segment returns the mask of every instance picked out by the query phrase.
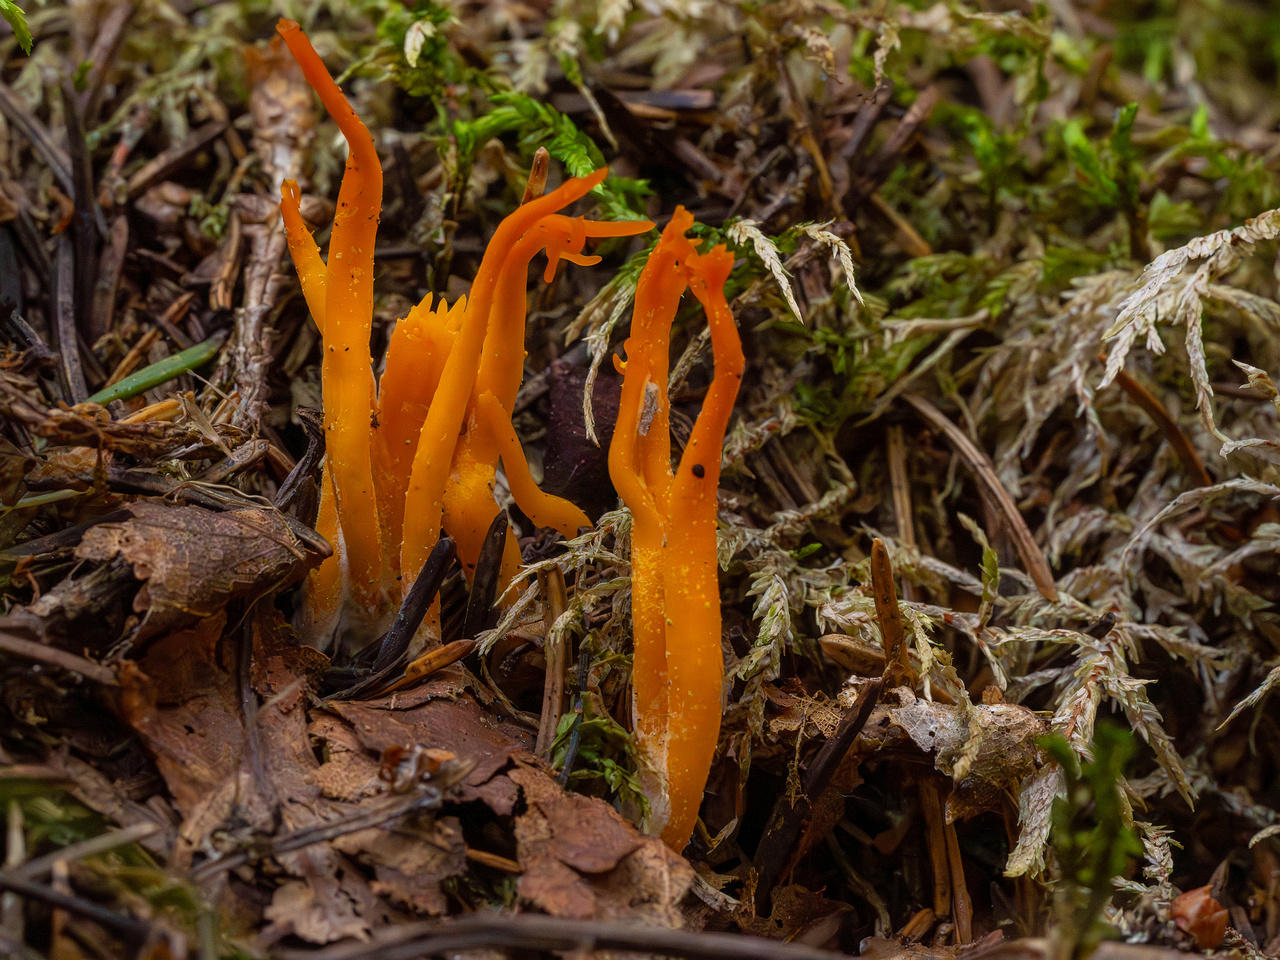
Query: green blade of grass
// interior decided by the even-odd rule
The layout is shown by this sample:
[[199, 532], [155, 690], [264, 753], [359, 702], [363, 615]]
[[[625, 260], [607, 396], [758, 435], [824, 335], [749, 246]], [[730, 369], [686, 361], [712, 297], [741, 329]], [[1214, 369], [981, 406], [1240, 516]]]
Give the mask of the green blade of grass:
[[88, 402], [105, 405], [115, 400], [123, 400], [139, 395], [203, 364], [215, 356], [227, 338], [225, 332], [220, 332], [200, 343], [158, 362], [143, 368], [89, 397]]

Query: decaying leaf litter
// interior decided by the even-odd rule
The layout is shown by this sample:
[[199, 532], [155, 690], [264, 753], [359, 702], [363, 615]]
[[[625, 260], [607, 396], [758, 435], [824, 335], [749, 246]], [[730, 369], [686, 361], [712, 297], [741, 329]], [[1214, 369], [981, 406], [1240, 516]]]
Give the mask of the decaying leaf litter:
[[[28, 11], [34, 48], [5, 39], [0, 148], [0, 293], [7, 301], [0, 375], [4, 710], [0, 752], [6, 823], [0, 939], [13, 956], [232, 955], [416, 956], [458, 950], [623, 950], [691, 956], [1017, 952], [1018, 956], [1102, 953], [1204, 950], [1280, 953], [1274, 735], [1277, 392], [1277, 14], [1247, 1], [1023, 6], [784, 3], [355, 6], [52, 5]], [[282, 180], [300, 180], [302, 215], [325, 244], [346, 145], [272, 34], [279, 14], [300, 20], [373, 134], [387, 182], [378, 237], [373, 357], [421, 294], [464, 295], [493, 226], [520, 202], [537, 147], [549, 151], [551, 184], [609, 162], [613, 175], [575, 213], [666, 223], [679, 203], [738, 257], [727, 288], [748, 359], [718, 491], [725, 719], [696, 834], [682, 857], [635, 828], [647, 804], [631, 739], [630, 520], [604, 469], [621, 385], [610, 358], [624, 337], [651, 234], [599, 246], [604, 261], [530, 284], [526, 371], [515, 424], [543, 487], [582, 506], [596, 525], [566, 544], [508, 509], [532, 573], [495, 609], [490, 578], [442, 570], [442, 646], [392, 689], [367, 680], [377, 650], [320, 649], [290, 628], [301, 580], [333, 547], [314, 533], [321, 475], [320, 338], [303, 305], [276, 210]], [[677, 454], [710, 384], [710, 341], [701, 311], [679, 312], [669, 382]]]

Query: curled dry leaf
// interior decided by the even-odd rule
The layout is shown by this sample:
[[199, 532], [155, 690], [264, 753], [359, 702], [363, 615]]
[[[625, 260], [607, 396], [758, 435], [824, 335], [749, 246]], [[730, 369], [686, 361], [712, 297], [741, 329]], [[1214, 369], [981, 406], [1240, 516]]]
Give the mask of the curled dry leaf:
[[153, 638], [215, 614], [235, 599], [252, 600], [300, 578], [321, 557], [309, 551], [290, 521], [272, 509], [245, 509], [219, 513], [195, 506], [174, 507], [142, 501], [129, 506], [130, 520], [100, 524], [88, 530], [75, 552], [77, 559], [104, 562], [119, 556], [131, 565], [135, 577], [145, 583], [132, 602], [134, 611], [144, 615], [136, 640]]
[[530, 762], [519, 759], [509, 776], [523, 791], [527, 810], [516, 821], [515, 832], [523, 874], [518, 885], [521, 897], [554, 916], [581, 919], [627, 918], [655, 926], [680, 927], [683, 921], [677, 905], [694, 882], [694, 871], [687, 861], [670, 851], [658, 838], [643, 836], [604, 801], [564, 792], [557, 783]]
[[899, 688], [900, 706], [877, 706], [858, 741], [861, 752], [873, 744], [877, 750], [911, 745], [932, 756], [937, 770], [957, 777], [957, 788], [948, 800], [949, 818], [968, 816], [997, 803], [1008, 788], [1015, 788], [1043, 766], [1046, 758], [1036, 743], [1050, 728], [1030, 710], [1019, 705], [1000, 703], [961, 706], [917, 699], [906, 688]]

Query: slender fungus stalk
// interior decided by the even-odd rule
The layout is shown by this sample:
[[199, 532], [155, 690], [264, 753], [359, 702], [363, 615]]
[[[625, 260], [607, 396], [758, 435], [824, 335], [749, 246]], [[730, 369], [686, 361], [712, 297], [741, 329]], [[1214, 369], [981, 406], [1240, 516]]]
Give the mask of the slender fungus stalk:
[[281, 19], [277, 29], [349, 143], [349, 155], [339, 194], [325, 277], [323, 323], [324, 344], [322, 372], [327, 468], [332, 477], [339, 523], [347, 552], [349, 595], [366, 618], [375, 619], [385, 603], [383, 552], [373, 479], [370, 438], [374, 399], [374, 386], [369, 349], [373, 300], [373, 252], [382, 194], [382, 171], [370, 134], [343, 95], [296, 22]]
[[[610, 475], [632, 514], [632, 601], [634, 628], [634, 681], [637, 743], [646, 762], [652, 814], [649, 826], [673, 849], [682, 850], [691, 836], [718, 739], [723, 675], [716, 551], [716, 498], [724, 433], [737, 396], [744, 364], [740, 340], [723, 291], [734, 258], [721, 246], [701, 256], [684, 234], [693, 218], [679, 207], [639, 279], [619, 413], [609, 457]], [[677, 472], [671, 473], [666, 387], [670, 329], [680, 297], [688, 286], [708, 315], [716, 372]]]
[[662, 838], [673, 847], [684, 845], [692, 833], [718, 739], [723, 678], [716, 533], [716, 499], [724, 434], [738, 393], [744, 365], [741, 342], [723, 291], [735, 258], [721, 246], [702, 257], [695, 255], [689, 261], [691, 290], [703, 306], [710, 327], [715, 367], [714, 378], [692, 431], [672, 487], [666, 554], [667, 668], [670, 687], [667, 760], [671, 814]]
[[383, 524], [388, 561], [399, 574], [399, 551], [389, 547], [399, 543], [405, 513], [406, 497], [417, 441], [431, 402], [437, 389], [465, 307], [465, 298], [448, 307], [442, 299], [433, 310], [430, 294], [398, 323], [389, 343], [384, 370], [379, 384], [378, 413], [379, 426], [374, 437], [374, 463], [378, 473], [379, 516]]
[[672, 481], [668, 402], [666, 395], [670, 330], [685, 284], [677, 269], [678, 258], [694, 249], [684, 237], [694, 218], [680, 207], [663, 233], [638, 280], [630, 339], [624, 345], [627, 358], [617, 420], [609, 454], [609, 470], [613, 483], [632, 513], [631, 545], [632, 551], [633, 680], [636, 741], [649, 767], [641, 775], [650, 801], [652, 826], [666, 824], [670, 812], [665, 784], [668, 701], [663, 560], [669, 489]]
[[401, 553], [401, 570], [419, 569], [439, 538], [446, 482], [476, 377], [498, 278], [507, 254], [518, 239], [543, 216], [555, 212], [585, 195], [608, 174], [604, 167], [588, 177], [569, 180], [552, 193], [523, 205], [500, 223], [490, 241], [473, 285], [458, 335], [445, 366], [445, 374], [422, 427], [411, 473], [408, 495], [416, 509], [406, 512]]
[[284, 180], [282, 186], [282, 200], [280, 207], [291, 257], [296, 267], [306, 303], [318, 330], [323, 336], [326, 301], [326, 286], [327, 268], [311, 233], [306, 227], [300, 212], [301, 193], [297, 183], [292, 180]]

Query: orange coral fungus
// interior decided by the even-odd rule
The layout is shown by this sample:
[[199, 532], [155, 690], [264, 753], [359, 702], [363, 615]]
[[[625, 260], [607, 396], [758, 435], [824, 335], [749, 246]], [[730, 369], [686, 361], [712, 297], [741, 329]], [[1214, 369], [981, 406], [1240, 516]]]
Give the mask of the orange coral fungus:
[[[496, 512], [491, 491], [498, 456], [496, 446], [487, 442], [488, 431], [476, 430], [475, 403], [486, 391], [495, 395], [509, 419], [522, 374], [527, 267], [533, 256], [545, 246], [549, 259], [546, 276], [550, 279], [560, 258], [584, 263], [580, 253], [587, 237], [632, 235], [652, 228], [647, 221], [599, 223], [552, 215], [587, 193], [608, 174], [603, 168], [587, 177], [569, 180], [553, 192], [523, 205], [498, 225], [482, 260], [444, 376], [424, 423], [411, 472], [409, 495], [416, 508], [405, 516], [401, 563], [403, 570], [419, 569], [438, 539], [441, 526], [457, 541], [459, 556], [467, 570], [473, 569], [485, 534]], [[515, 547], [509, 540], [508, 558]]]
[[[719, 734], [723, 675], [716, 545], [716, 498], [724, 433], [736, 399], [745, 361], [739, 337], [723, 291], [734, 257], [721, 245], [702, 255], [685, 235], [694, 218], [679, 207], [639, 278], [617, 423], [609, 454], [610, 477], [632, 513], [632, 603], [634, 627], [634, 686], [637, 742], [645, 765], [652, 811], [650, 826], [672, 849], [681, 850], [691, 836]], [[670, 329], [680, 298], [690, 288], [708, 316], [715, 362], [714, 378], [677, 471], [671, 472], [667, 387]]]
[[382, 194], [382, 170], [372, 139], [295, 21], [282, 20], [277, 29], [349, 143], [349, 155], [339, 194], [324, 285], [324, 345], [322, 371], [326, 456], [347, 563], [346, 579], [351, 597], [366, 616], [375, 617], [381, 611], [387, 585], [373, 483], [369, 423], [374, 411], [374, 382], [369, 356], [373, 303], [373, 252]]
[[[634, 235], [652, 228], [650, 222], [600, 223], [557, 215], [559, 210], [587, 194], [608, 172], [568, 181], [549, 195], [528, 203], [500, 223], [485, 254], [470, 297], [449, 307], [424, 300], [395, 329], [375, 397], [369, 344], [372, 312], [373, 247], [381, 196], [381, 171], [370, 135], [342, 95], [297, 24], [283, 19], [277, 28], [350, 143], [350, 156], [343, 179], [327, 264], [301, 218], [299, 187], [289, 180], [282, 187], [281, 212], [307, 304], [324, 339], [323, 386], [327, 450], [318, 530], [333, 542], [336, 554], [312, 575], [302, 622], [321, 643], [342, 629], [367, 634], [381, 625], [426, 561], [443, 528], [459, 543], [460, 556], [474, 566], [484, 534], [499, 510], [492, 494], [498, 460], [502, 461], [518, 504], [535, 521], [571, 535], [588, 520], [573, 504], [542, 493], [533, 482], [510, 421], [523, 370], [528, 264], [541, 249], [548, 251], [548, 281], [560, 260], [593, 264], [598, 258], [581, 255], [586, 238]], [[510, 536], [503, 567], [509, 580], [520, 557]], [[401, 589], [388, 598], [389, 586], [401, 572]]]

